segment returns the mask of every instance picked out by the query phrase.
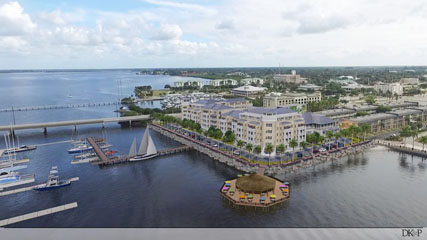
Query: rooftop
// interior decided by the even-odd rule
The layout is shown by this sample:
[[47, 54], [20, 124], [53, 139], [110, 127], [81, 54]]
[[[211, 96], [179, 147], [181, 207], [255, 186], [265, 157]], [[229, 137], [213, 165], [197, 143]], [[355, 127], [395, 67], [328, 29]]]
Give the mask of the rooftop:
[[283, 114], [294, 113], [296, 112], [288, 108], [268, 108], [258, 107], [254, 107], [249, 109], [248, 108], [247, 112], [258, 114], [272, 114], [276, 115]]
[[233, 89], [233, 91], [243, 91], [247, 92], [256, 91], [263, 91], [266, 89], [262, 87], [256, 87], [249, 85], [243, 85], [245, 86], [238, 87]]
[[382, 120], [394, 118], [397, 116], [391, 114], [385, 113], [377, 113], [379, 114], [375, 114], [363, 116], [352, 118], [350, 120], [359, 124], [369, 122]]
[[309, 112], [306, 112], [302, 114], [305, 122], [305, 124], [309, 125], [310, 124], [318, 124], [322, 125], [327, 124], [332, 124], [336, 122], [330, 118], [323, 115], [313, 113]]

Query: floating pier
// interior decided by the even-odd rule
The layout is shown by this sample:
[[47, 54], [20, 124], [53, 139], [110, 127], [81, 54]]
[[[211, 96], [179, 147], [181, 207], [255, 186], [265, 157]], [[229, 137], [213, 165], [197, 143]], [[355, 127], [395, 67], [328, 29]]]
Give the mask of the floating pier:
[[0, 187], [0, 189], [3, 189], [11, 187], [25, 184], [34, 182], [35, 181], [35, 177], [34, 174], [27, 174], [29, 175], [24, 175], [20, 176], [19, 180], [2, 184]]
[[18, 216], [2, 220], [0, 220], [0, 227], [1, 227], [15, 223], [44, 216], [63, 211], [75, 208], [79, 207], [78, 206], [77, 202], [72, 202], [74, 203], [71, 203], [43, 210], [30, 213], [23, 215]]
[[[33, 190], [34, 187], [37, 187], [42, 185], [44, 184], [38, 184], [40, 185], [35, 185], [28, 187], [21, 188], [8, 191], [2, 192], [0, 192], [0, 197], [3, 196], [4, 196], [8, 195], [22, 192], [27, 191]], [[79, 177], [75, 177], [70, 179], [71, 182], [78, 181], [79, 179]]]

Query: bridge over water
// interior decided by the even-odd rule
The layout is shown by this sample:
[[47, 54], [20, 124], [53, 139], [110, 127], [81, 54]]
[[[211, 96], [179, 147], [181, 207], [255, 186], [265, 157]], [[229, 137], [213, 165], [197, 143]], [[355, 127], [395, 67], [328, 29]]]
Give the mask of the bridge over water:
[[[75, 120], [59, 121], [53, 122], [33, 123], [13, 125], [6, 125], [0, 126], [0, 131], [7, 131], [14, 135], [14, 130], [37, 129], [43, 129], [47, 133], [47, 128], [67, 126], [72, 126], [76, 129], [78, 124], [79, 125], [102, 124], [103, 128], [105, 123], [116, 122], [118, 123], [123, 122], [129, 122], [130, 124], [135, 121], [148, 120], [152, 117], [149, 115], [138, 115], [140, 116], [117, 117], [103, 118], [95, 119]], [[168, 115], [180, 118], [182, 114], [178, 113], [173, 114], [166, 114]]]
[[47, 110], [58, 109], [77, 108], [94, 107], [98, 107], [114, 105], [121, 105], [121, 103], [117, 101], [113, 102], [108, 102], [88, 103], [78, 103], [74, 104], [56, 105], [51, 105], [35, 106], [15, 107], [0, 109], [0, 112], [11, 112], [28, 111]]

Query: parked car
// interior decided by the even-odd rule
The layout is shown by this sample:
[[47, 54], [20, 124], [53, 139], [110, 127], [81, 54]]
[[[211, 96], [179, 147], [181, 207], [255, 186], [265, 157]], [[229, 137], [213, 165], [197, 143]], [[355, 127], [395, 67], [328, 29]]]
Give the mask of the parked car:
[[304, 155], [300, 152], [297, 152], [296, 154], [297, 158], [302, 158], [303, 156]]
[[313, 152], [314, 154], [319, 153], [319, 150], [318, 149], [314, 149]]
[[325, 152], [328, 151], [324, 148], [321, 148], [320, 147], [319, 152]]
[[218, 144], [217, 143], [213, 143], [212, 146], [214, 147], [218, 147]]
[[233, 150], [233, 155], [240, 155], [240, 151], [239, 150], [235, 150], [234, 152]]

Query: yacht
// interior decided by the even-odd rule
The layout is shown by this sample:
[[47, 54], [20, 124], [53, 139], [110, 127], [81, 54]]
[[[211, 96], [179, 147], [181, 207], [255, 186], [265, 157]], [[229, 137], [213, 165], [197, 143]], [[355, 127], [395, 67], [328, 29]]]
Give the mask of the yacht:
[[157, 150], [151, 137], [149, 133], [149, 127], [147, 127], [143, 136], [139, 149], [138, 153], [136, 153], [136, 139], [134, 139], [128, 156], [129, 157], [129, 161], [137, 161], [149, 159], [157, 156], [158, 154]]
[[68, 186], [72, 183], [71, 182], [69, 179], [65, 180], [59, 180], [58, 171], [57, 167], [55, 166], [53, 166], [50, 172], [48, 177], [48, 181], [44, 184], [39, 185], [34, 187], [33, 189], [39, 191], [43, 191], [50, 190], [62, 187]]
[[[87, 151], [93, 150], [93, 147], [87, 144], [83, 144], [74, 148], [67, 150], [70, 154], [86, 152]], [[100, 145], [99, 147], [104, 150], [112, 146], [111, 144], [103, 144], [105, 145]]]

